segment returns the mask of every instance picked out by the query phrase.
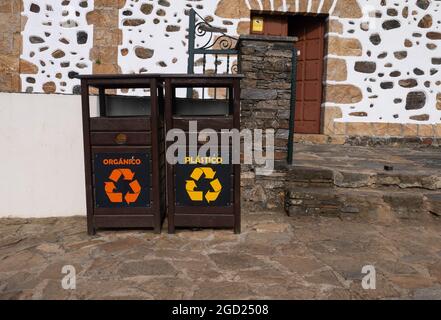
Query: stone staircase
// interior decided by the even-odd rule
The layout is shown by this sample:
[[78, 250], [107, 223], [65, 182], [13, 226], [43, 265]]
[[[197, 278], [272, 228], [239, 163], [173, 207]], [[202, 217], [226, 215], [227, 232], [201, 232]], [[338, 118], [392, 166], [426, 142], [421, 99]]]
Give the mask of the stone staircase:
[[441, 216], [441, 172], [434, 171], [412, 170], [380, 171], [378, 167], [374, 170], [340, 168], [336, 167], [323, 168], [301, 165], [294, 165], [289, 168], [286, 181], [285, 209], [289, 216], [306, 215], [334, 215], [341, 216], [354, 215], [368, 219], [385, 221], [398, 218], [403, 219], [436, 219]]

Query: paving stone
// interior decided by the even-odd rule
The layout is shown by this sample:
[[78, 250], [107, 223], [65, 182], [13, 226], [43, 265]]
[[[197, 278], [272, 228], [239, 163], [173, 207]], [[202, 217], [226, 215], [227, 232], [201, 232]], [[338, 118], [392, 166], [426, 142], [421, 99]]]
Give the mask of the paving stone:
[[216, 253], [214, 254], [210, 254], [209, 258], [220, 268], [231, 270], [239, 270], [252, 268], [261, 267], [265, 266], [265, 263], [261, 260], [249, 254], [241, 253], [243, 254], [231, 253]]
[[414, 289], [431, 287], [433, 284], [433, 280], [429, 278], [422, 275], [417, 275], [411, 274], [413, 275], [401, 275], [393, 276], [389, 278], [391, 282], [392, 282], [396, 285], [402, 288], [409, 289]]
[[[434, 221], [409, 221], [403, 220], [377, 221], [355, 218], [302, 217], [292, 218], [279, 214], [250, 214], [243, 212], [243, 232], [238, 236], [227, 230], [180, 231], [175, 235], [156, 235], [148, 231], [103, 232], [93, 237], [86, 236], [85, 218], [23, 219], [0, 219], [0, 298], [5, 299], [243, 299], [257, 298], [264, 299], [439, 299], [441, 279], [441, 223]], [[61, 286], [61, 267], [68, 264], [75, 265], [78, 287], [74, 290], [64, 290]], [[363, 265], [372, 264], [377, 270], [377, 290], [364, 290], [361, 285]], [[15, 230], [13, 235], [6, 236], [4, 230]]]
[[413, 298], [419, 300], [441, 300], [441, 287], [437, 286], [439, 287], [418, 289], [414, 291]]
[[[249, 299], [256, 295], [246, 284], [234, 282], [220, 282], [204, 281], [203, 283], [199, 284], [192, 297], [192, 299], [201, 299], [205, 300], [224, 299]], [[215, 288], [215, 290], [212, 289]]]
[[170, 263], [163, 260], [144, 260], [140, 261], [128, 262], [122, 265], [119, 271], [122, 277], [127, 277], [141, 275], [166, 275], [175, 274], [176, 270], [172, 266]]

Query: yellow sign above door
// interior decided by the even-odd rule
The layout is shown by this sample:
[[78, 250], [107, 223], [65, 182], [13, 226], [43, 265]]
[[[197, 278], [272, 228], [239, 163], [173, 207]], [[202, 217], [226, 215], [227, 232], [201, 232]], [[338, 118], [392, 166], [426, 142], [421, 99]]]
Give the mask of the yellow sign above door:
[[263, 32], [264, 28], [263, 30], [264, 25], [264, 21], [263, 17], [253, 17], [252, 20], [252, 32]]

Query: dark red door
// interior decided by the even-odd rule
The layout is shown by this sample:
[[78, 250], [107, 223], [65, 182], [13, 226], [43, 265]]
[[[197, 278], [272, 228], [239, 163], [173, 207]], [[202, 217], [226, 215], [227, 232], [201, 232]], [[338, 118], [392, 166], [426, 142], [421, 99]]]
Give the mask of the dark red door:
[[320, 133], [321, 107], [323, 84], [323, 72], [325, 21], [323, 17], [317, 16], [287, 16], [259, 15], [264, 21], [262, 32], [251, 32], [259, 34], [281, 36], [295, 36], [299, 40], [294, 44], [298, 51], [297, 77], [296, 81], [295, 132], [299, 133], [316, 134]]
[[299, 41], [294, 45], [298, 50], [297, 66], [295, 120], [295, 132], [299, 133], [316, 134], [320, 133], [320, 125], [321, 113], [323, 70], [324, 48], [324, 20], [318, 17], [298, 16], [292, 16], [289, 22], [289, 35], [297, 37]]

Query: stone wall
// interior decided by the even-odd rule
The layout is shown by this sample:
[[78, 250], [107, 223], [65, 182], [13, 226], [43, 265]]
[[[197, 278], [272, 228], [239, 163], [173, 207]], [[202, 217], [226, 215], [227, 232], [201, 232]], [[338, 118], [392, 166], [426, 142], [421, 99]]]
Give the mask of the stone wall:
[[[293, 38], [285, 37], [241, 36], [238, 46], [240, 54], [240, 68], [245, 77], [241, 82], [241, 129], [260, 130], [275, 129], [274, 153], [275, 157], [275, 170], [269, 175], [258, 165], [243, 165], [241, 179], [242, 195], [243, 201], [242, 206], [247, 212], [260, 211], [283, 211], [283, 204], [288, 147], [289, 122], [291, 105], [292, 49]], [[264, 143], [263, 152], [267, 151]]]
[[[15, 92], [78, 93], [78, 81], [71, 77], [77, 73], [93, 73], [186, 72], [188, 11], [193, 8], [211, 24], [222, 27], [229, 35], [249, 34], [250, 11], [288, 12], [292, 14], [327, 14], [327, 46], [325, 76], [326, 81], [322, 117], [322, 134], [333, 137], [357, 136], [422, 137], [441, 137], [441, 82], [438, 77], [441, 66], [439, 50], [441, 38], [441, 0], [416, 0], [402, 1], [380, 0], [169, 0], [65, 0], [56, 2], [48, 0], [0, 0], [0, 7], [2, 34], [0, 41], [0, 63], [1, 73], [0, 92]], [[196, 71], [201, 72], [201, 63], [196, 60]], [[226, 66], [222, 63], [217, 68], [223, 73]], [[201, 46], [207, 38], [197, 38]], [[208, 69], [214, 67], [210, 59]]]
[[73, 79], [74, 75], [92, 73], [92, 63], [89, 58], [89, 54], [94, 44], [93, 37], [93, 26], [87, 23], [86, 15], [94, 10], [94, 1], [74, 0], [52, 1], [23, 0], [23, 11], [24, 27], [22, 35], [23, 43], [20, 68], [21, 80], [21, 88], [23, 92], [66, 93], [80, 93], [79, 80]]
[[[441, 84], [437, 75], [440, 69], [437, 49], [439, 45], [439, 30], [441, 22], [441, 1], [418, 0], [406, 1], [376, 0], [276, 0], [272, 1], [260, 0], [244, 1], [222, 0], [219, 4], [216, 14], [226, 18], [244, 19], [249, 17], [249, 10], [278, 11], [296, 13], [317, 13], [329, 15], [327, 31], [327, 49], [325, 75], [326, 82], [324, 100], [322, 111], [322, 133], [333, 141], [344, 142], [346, 136], [413, 137], [417, 136], [432, 138], [441, 137], [441, 114], [440, 110]], [[238, 33], [249, 33], [249, 20], [241, 20]]]
[[20, 61], [19, 55], [20, 56], [22, 45], [21, 35], [20, 34], [22, 26], [21, 16], [22, 8], [22, 0], [0, 0], [0, 27], [1, 31], [0, 38], [0, 92], [17, 92], [21, 91], [20, 80], [20, 65], [23, 70], [23, 68], [32, 67], [27, 65], [24, 61]]
[[100, 73], [105, 74], [121, 73], [121, 70], [118, 64], [118, 47], [122, 42], [122, 33], [119, 27], [119, 14], [126, 1], [124, 0], [94, 0], [95, 9], [87, 14], [87, 22], [89, 25], [93, 25], [93, 41], [94, 45], [90, 53], [90, 59], [93, 65], [93, 73], [98, 74]]

